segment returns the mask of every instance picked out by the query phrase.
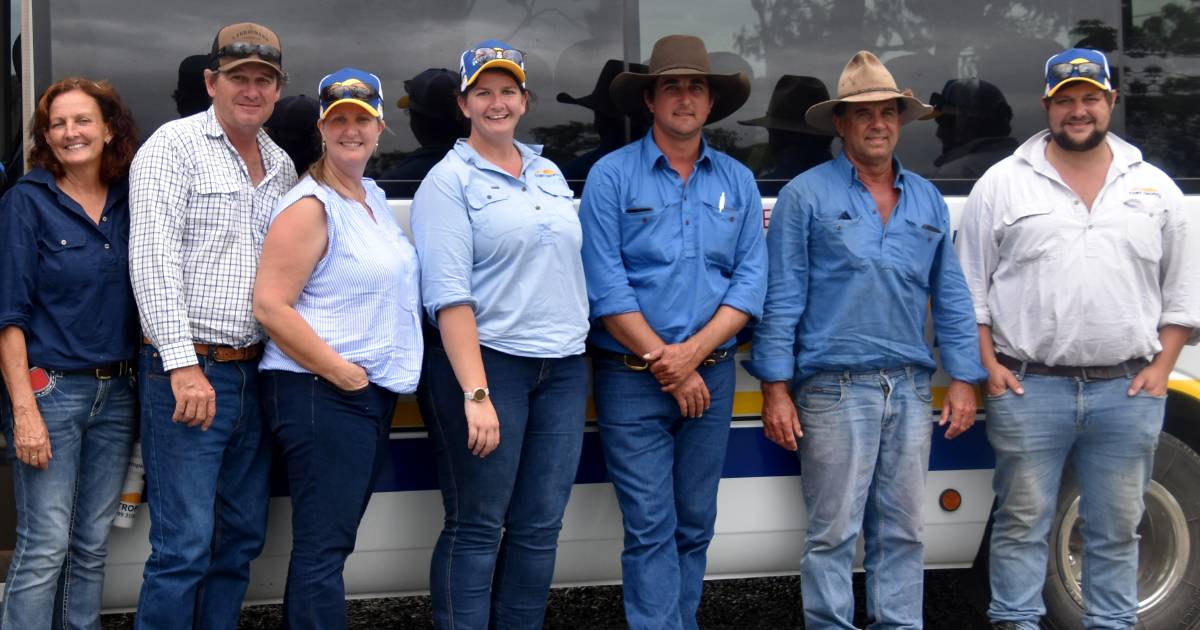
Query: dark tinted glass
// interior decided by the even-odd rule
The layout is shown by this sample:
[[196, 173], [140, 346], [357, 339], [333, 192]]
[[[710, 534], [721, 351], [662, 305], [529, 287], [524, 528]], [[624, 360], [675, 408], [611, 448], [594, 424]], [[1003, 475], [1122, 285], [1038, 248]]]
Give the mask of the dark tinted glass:
[[20, 93], [15, 62], [11, 53], [19, 32], [19, 3], [4, 1], [0, 3], [0, 32], [4, 33], [3, 50], [0, 50], [0, 103], [3, 103], [3, 114], [0, 118], [0, 160], [4, 168], [4, 173], [0, 175], [0, 193], [19, 177], [21, 168], [19, 156], [21, 146], [20, 137], [22, 130], [21, 118]]
[[[621, 6], [605, 0], [573, 0], [569, 2], [494, 0], [400, 0], [389, 2], [336, 2], [308, 0], [273, 0], [249, 3], [205, 3], [192, 0], [55, 0], [50, 6], [53, 43], [51, 79], [72, 74], [109, 78], [127, 101], [145, 135], [178, 115], [175, 100], [179, 65], [186, 55], [207, 54], [217, 29], [224, 24], [250, 20], [268, 26], [282, 38], [283, 64], [291, 79], [282, 96], [315, 95], [320, 77], [345, 65], [375, 72], [383, 82], [386, 120], [392, 133], [383, 134], [380, 152], [367, 173], [376, 177], [398, 171], [411, 181], [394, 187], [393, 192], [409, 197], [425, 171], [440, 159], [457, 135], [452, 97], [443, 90], [423, 90], [419, 97], [436, 104], [425, 117], [397, 108], [397, 101], [407, 94], [404, 83], [430, 68], [447, 68], [457, 75], [460, 52], [487, 38], [500, 38], [527, 52], [528, 86], [537, 96], [518, 129], [518, 140], [546, 144], [544, 154], [563, 166], [599, 144], [591, 108], [558, 101], [559, 91], [578, 98], [591, 92], [606, 58], [621, 59], [623, 35]], [[423, 126], [424, 147], [409, 124], [415, 119]]]
[[[1130, 23], [1124, 34], [1125, 55], [1122, 61], [1122, 94], [1126, 111], [1126, 136], [1141, 148], [1146, 159], [1176, 178], [1200, 179], [1200, 109], [1197, 98], [1200, 94], [1200, 5], [1187, 1], [1131, 0]], [[1184, 187], [1197, 193], [1196, 182], [1186, 182]]]

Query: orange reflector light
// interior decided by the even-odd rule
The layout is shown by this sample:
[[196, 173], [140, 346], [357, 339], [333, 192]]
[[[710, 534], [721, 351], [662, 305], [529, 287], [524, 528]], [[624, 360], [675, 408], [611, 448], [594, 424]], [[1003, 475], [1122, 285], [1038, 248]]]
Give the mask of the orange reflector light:
[[940, 494], [939, 501], [939, 505], [944, 511], [953, 512], [960, 508], [962, 503], [962, 496], [956, 489], [947, 489]]

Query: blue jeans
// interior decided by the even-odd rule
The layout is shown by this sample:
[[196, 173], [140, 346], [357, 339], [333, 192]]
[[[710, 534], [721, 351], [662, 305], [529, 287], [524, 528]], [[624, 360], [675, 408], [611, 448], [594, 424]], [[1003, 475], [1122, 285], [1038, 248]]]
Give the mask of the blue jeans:
[[347, 627], [343, 571], [346, 559], [354, 549], [358, 527], [370, 499], [375, 481], [388, 454], [388, 435], [397, 395], [375, 384], [356, 392], [345, 392], [313, 374], [271, 370], [261, 372], [263, 413], [286, 459], [292, 514], [293, 543], [284, 598], [284, 628], [331, 629]]
[[1045, 610], [1041, 594], [1047, 563], [1048, 541], [1065, 464], [1069, 462], [1080, 487], [1080, 527], [1084, 543], [1083, 568], [1084, 628], [1131, 629], [1137, 620], [1138, 527], [1144, 508], [1143, 495], [1147, 487], [1165, 409], [1165, 399], [1139, 392], [1135, 397], [1126, 396], [1130, 378], [1085, 381], [1081, 378], [1018, 374], [1025, 393], [1019, 396], [1010, 391], [986, 400], [988, 437], [997, 458], [993, 485], [998, 499], [991, 538], [990, 575], [992, 598], [988, 613], [992, 621], [1014, 621], [1023, 629], [1035, 630]]
[[13, 445], [13, 411], [7, 396], [0, 397], [0, 425], [4, 426], [13, 473], [17, 518], [17, 537], [0, 616], [0, 628], [30, 630], [57, 628], [98, 630], [108, 537], [135, 437], [137, 408], [133, 376], [100, 380], [92, 376], [51, 372], [54, 388], [37, 398], [37, 405], [48, 430], [53, 458], [45, 471], [17, 462]]
[[498, 448], [482, 460], [468, 450], [463, 393], [443, 348], [433, 343], [426, 353], [419, 399], [437, 457], [439, 481], [445, 512], [444, 526], [435, 547], [430, 572], [430, 586], [435, 626], [443, 629], [542, 628], [545, 605], [553, 575], [558, 536], [580, 458], [586, 413], [587, 365], [583, 355], [554, 359], [527, 358], [505, 354], [485, 347], [481, 349], [491, 397], [499, 419], [501, 436]]
[[151, 554], [145, 566], [135, 625], [139, 630], [191, 629], [222, 630], [236, 627], [249, 577], [249, 565], [264, 545], [269, 493], [270, 443], [259, 412], [257, 366], [255, 361], [220, 362], [200, 356], [200, 365], [216, 394], [216, 416], [207, 432], [171, 420], [176, 405], [171, 386], [156, 350], [143, 345], [140, 364], [141, 437], [151, 523], [150, 534]]
[[594, 389], [597, 419], [609, 478], [613, 484], [622, 513], [625, 534], [622, 564], [624, 605], [628, 624], [633, 630], [696, 628], [696, 612], [700, 602], [708, 547], [714, 533], [717, 493], [730, 429], [735, 378], [733, 359], [697, 369], [712, 395], [710, 409], [700, 418], [683, 418], [674, 397], [663, 392], [651, 372], [633, 372], [620, 361], [605, 357], [594, 359]]
[[808, 520], [800, 572], [806, 629], [853, 629], [854, 610], [851, 572], [860, 530], [865, 536], [866, 606], [871, 629], [918, 629], [922, 627], [923, 574], [922, 509], [932, 430], [930, 375], [924, 368], [911, 367], [863, 372], [826, 372], [808, 378], [793, 391], [804, 435], [798, 446], [802, 467], [801, 482]]

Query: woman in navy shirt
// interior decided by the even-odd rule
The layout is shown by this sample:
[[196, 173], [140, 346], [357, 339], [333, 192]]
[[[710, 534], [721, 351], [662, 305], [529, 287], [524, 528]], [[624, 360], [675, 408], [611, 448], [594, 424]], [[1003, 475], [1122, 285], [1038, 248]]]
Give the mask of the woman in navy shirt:
[[54, 627], [98, 627], [107, 539], [137, 429], [133, 369], [139, 337], [137, 316], [127, 265], [128, 230], [127, 173], [136, 149], [137, 132], [131, 116], [110, 85], [72, 77], [50, 86], [39, 100], [33, 120], [31, 170], [5, 196], [0, 204], [0, 337], [0, 365], [5, 385], [0, 394], [0, 425], [4, 426], [13, 472], [18, 521], [17, 538], [0, 615], [0, 627], [36, 630]]

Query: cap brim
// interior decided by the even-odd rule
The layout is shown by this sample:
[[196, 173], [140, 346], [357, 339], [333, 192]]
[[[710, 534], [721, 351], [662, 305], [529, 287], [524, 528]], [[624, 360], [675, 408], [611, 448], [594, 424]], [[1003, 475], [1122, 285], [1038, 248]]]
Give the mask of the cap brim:
[[464, 78], [461, 84], [460, 91], [464, 91], [474, 83], [483, 71], [494, 68], [508, 71], [514, 74], [518, 81], [523, 85], [526, 83], [526, 76], [524, 71], [519, 64], [507, 59], [493, 59], [486, 62], [482, 65], [469, 77]]
[[701, 76], [707, 79], [711, 91], [716, 98], [705, 124], [710, 124], [726, 118], [744, 105], [750, 94], [750, 82], [744, 73], [726, 74], [707, 74], [688, 69], [676, 69], [654, 74], [623, 72], [615, 77], [610, 87], [610, 96], [620, 111], [628, 115], [636, 115], [646, 111], [642, 96], [646, 86], [659, 77], [666, 76]]
[[898, 99], [905, 101], [906, 106], [900, 116], [900, 122], [902, 126], [926, 116], [932, 112], [934, 108], [907, 94], [880, 90], [864, 93], [841, 99], [834, 99], [815, 104], [808, 109], [805, 114], [805, 121], [810, 125], [823, 132], [836, 135], [836, 128], [834, 124], [834, 110], [839, 103], [866, 102], [877, 102]]
[[1060, 89], [1067, 84], [1075, 82], [1085, 82], [1095, 86], [1104, 91], [1110, 92], [1112, 88], [1092, 79], [1083, 77], [1070, 77], [1060, 82], [1051, 89], [1047, 90], [1044, 98], [1050, 98]]
[[320, 115], [321, 120], [325, 118], [327, 113], [339, 105], [349, 103], [357, 106], [363, 109], [375, 117], [383, 119], [382, 112], [368, 103], [357, 99], [346, 98], [340, 99], [331, 103], [326, 107], [322, 108]]
[[253, 57], [245, 57], [247, 58], [236, 59], [223, 65], [218, 66], [218, 71], [225, 72], [246, 64], [253, 63], [264, 65], [272, 69], [279, 74], [283, 74], [282, 68], [277, 64]]

